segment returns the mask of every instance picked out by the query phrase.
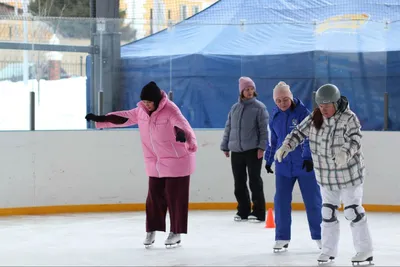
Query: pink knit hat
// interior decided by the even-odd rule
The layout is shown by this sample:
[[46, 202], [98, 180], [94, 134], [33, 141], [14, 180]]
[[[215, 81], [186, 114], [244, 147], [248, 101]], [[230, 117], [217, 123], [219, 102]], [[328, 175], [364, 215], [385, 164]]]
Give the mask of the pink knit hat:
[[240, 94], [247, 88], [251, 86], [254, 87], [255, 90], [256, 88], [254, 81], [250, 78], [248, 77], [240, 77], [239, 82], [239, 92]]
[[277, 98], [284, 97], [289, 97], [293, 102], [293, 95], [290, 89], [290, 86], [284, 82], [282, 81], [280, 81], [275, 87], [273, 90], [273, 98], [275, 102]]

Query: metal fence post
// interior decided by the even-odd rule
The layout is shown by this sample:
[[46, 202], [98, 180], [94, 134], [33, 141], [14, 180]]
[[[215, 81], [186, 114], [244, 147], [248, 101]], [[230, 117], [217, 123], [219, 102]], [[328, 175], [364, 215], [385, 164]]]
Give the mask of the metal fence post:
[[80, 76], [83, 77], [83, 56], [80, 56]]
[[389, 127], [388, 128], [389, 124], [389, 105], [388, 94], [386, 91], [384, 94], [384, 125], [383, 130], [386, 131], [387, 131]]
[[35, 130], [35, 93], [36, 92], [32, 91], [30, 93], [30, 130], [33, 131]]
[[100, 91], [98, 91], [98, 109], [97, 113], [100, 115], [103, 115], [104, 109], [103, 102], [104, 104], [104, 95], [102, 90]]
[[174, 92], [170, 91], [169, 90], [168, 95], [169, 100], [173, 102], [173, 93]]

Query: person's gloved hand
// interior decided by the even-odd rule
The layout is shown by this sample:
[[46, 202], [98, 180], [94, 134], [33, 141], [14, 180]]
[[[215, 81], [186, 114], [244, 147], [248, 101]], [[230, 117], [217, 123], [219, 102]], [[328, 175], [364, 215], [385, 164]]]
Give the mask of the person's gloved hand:
[[290, 151], [290, 148], [286, 145], [282, 145], [276, 152], [274, 158], [276, 160], [279, 162], [283, 162], [281, 161], [287, 156]]
[[98, 116], [92, 113], [90, 113], [86, 115], [85, 118], [88, 121], [103, 122], [107, 121], [106, 120], [106, 116], [102, 115]]
[[346, 152], [342, 151], [336, 155], [334, 159], [335, 162], [338, 167], [341, 167], [345, 165], [346, 163], [347, 165], [348, 157], [348, 156]]
[[273, 170], [272, 170], [270, 165], [266, 165], [265, 168], [267, 172], [268, 173], [272, 173], [273, 174], [274, 173]]
[[311, 172], [313, 170], [314, 164], [313, 166], [313, 161], [311, 160], [304, 160], [303, 163], [303, 167], [302, 165], [303, 170], [305, 167], [306, 171], [307, 172]]
[[184, 131], [175, 126], [176, 136], [176, 142], [182, 142], [182, 143], [186, 142], [186, 136]]

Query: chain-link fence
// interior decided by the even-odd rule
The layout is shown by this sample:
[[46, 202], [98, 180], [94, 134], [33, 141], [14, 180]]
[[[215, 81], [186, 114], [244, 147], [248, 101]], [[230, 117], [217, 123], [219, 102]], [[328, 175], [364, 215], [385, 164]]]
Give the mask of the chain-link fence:
[[[0, 0], [0, 41], [37, 43], [54, 43], [55, 37], [57, 44], [85, 46], [89, 46], [92, 33], [91, 28], [96, 23], [96, 19], [90, 19], [90, 0], [75, 1], [53, 0], [38, 0], [34, 1], [24, 0]], [[189, 17], [198, 13], [215, 2], [215, 0], [184, 2], [173, 0], [166, 4], [148, 3], [144, 1], [122, 0], [119, 2], [120, 8], [120, 19], [118, 20], [121, 45], [146, 37], [156, 32], [166, 29], [168, 25], [175, 24]], [[12, 76], [12, 80], [18, 80], [20, 69], [17, 63], [21, 62], [21, 51], [15, 50], [0, 53], [0, 69], [7, 68], [7, 73], [0, 77], [0, 81]], [[85, 67], [87, 54], [79, 53], [68, 53], [63, 56], [62, 64], [67, 72], [66, 76], [86, 75]], [[28, 62], [44, 61], [47, 53], [28, 51]]]

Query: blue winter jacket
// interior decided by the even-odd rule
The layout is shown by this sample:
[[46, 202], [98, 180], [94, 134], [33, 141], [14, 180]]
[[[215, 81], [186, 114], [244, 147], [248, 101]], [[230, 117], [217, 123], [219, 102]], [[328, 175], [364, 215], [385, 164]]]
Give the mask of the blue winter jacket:
[[[270, 141], [266, 149], [265, 156], [266, 164], [271, 166], [274, 161], [274, 156], [276, 151], [281, 145], [287, 135], [304, 119], [311, 113], [309, 111], [299, 99], [295, 98], [293, 100], [295, 104], [294, 109], [290, 108], [284, 112], [277, 107], [273, 108], [270, 118], [269, 128], [270, 132]], [[275, 172], [277, 176], [296, 177], [306, 175], [314, 175], [314, 171], [307, 173], [305, 169], [303, 169], [303, 160], [312, 160], [308, 139], [306, 139], [302, 145], [297, 146], [297, 148], [286, 156], [280, 164], [277, 160], [275, 163]]]

